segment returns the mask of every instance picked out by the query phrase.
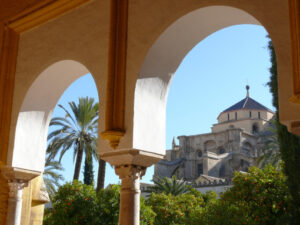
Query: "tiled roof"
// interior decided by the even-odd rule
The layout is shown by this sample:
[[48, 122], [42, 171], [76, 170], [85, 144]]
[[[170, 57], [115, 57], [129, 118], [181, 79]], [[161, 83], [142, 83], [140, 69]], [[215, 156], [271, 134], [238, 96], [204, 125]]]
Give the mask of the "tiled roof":
[[244, 109], [248, 109], [259, 110], [273, 112], [273, 111], [264, 106], [253, 99], [247, 96], [247, 97], [242, 100], [239, 102], [228, 108], [222, 112], [222, 113], [226, 112], [239, 110]]

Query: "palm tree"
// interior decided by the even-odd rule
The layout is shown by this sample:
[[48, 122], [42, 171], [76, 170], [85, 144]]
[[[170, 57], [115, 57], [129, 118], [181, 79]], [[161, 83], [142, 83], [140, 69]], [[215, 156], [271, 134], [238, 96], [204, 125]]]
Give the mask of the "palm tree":
[[58, 186], [60, 185], [59, 182], [64, 180], [63, 176], [62, 175], [58, 173], [58, 171], [62, 171], [64, 170], [61, 165], [58, 161], [50, 160], [50, 158], [48, 156], [45, 163], [45, 167], [43, 175], [44, 183], [45, 183], [46, 189], [50, 197], [50, 200], [53, 195], [54, 195], [56, 191]]
[[93, 98], [86, 97], [84, 98], [79, 98], [78, 105], [74, 102], [69, 102], [72, 114], [64, 107], [61, 105], [58, 106], [65, 111], [65, 117], [56, 117], [51, 120], [50, 126], [58, 127], [48, 135], [49, 144], [47, 149], [50, 159], [53, 159], [60, 152], [59, 158], [59, 162], [60, 162], [65, 153], [71, 149], [73, 149], [73, 160], [76, 160], [73, 180], [78, 180], [79, 178], [82, 160], [84, 152], [87, 155], [91, 154], [94, 158], [98, 159], [97, 150], [98, 117], [99, 112], [98, 107], [99, 104], [94, 102]]
[[277, 135], [277, 131], [274, 119], [273, 119], [269, 122], [269, 126], [266, 128], [267, 129], [260, 134], [259, 134], [262, 144], [262, 155], [256, 159], [255, 163], [257, 167], [262, 168], [263, 168], [268, 164], [272, 164], [275, 168], [279, 168], [281, 160], [281, 158], [278, 138]]
[[176, 176], [172, 176], [172, 178], [164, 177], [162, 178], [158, 177], [154, 177], [156, 178], [152, 181], [156, 184], [155, 185], [149, 188], [146, 192], [150, 193], [154, 192], [155, 193], [162, 193], [174, 195], [174, 196], [186, 193], [190, 191], [190, 186], [187, 185], [185, 181], [176, 179]]
[[104, 187], [105, 176], [106, 166], [106, 162], [100, 158], [98, 159], [99, 161], [98, 160], [99, 164], [98, 171], [97, 188], [96, 191], [99, 192], [101, 188], [102, 190]]

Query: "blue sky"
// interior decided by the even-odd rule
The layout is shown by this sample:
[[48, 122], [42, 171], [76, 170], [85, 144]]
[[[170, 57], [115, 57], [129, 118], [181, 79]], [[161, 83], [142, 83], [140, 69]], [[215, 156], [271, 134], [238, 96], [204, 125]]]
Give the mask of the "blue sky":
[[[167, 106], [166, 137], [166, 149], [170, 148], [173, 137], [210, 132], [211, 125], [217, 122], [216, 118], [220, 112], [247, 96], [245, 88], [246, 84], [250, 85], [250, 96], [270, 109], [274, 110], [271, 103], [272, 97], [266, 84], [270, 78], [269, 69], [270, 65], [269, 54], [267, 46], [268, 42], [267, 33], [263, 27], [255, 25], [238, 25], [223, 29], [209, 36], [205, 39], [197, 44], [185, 57], [176, 72], [169, 91]], [[89, 96], [98, 99], [96, 88], [91, 75], [86, 75], [75, 81], [65, 92], [58, 103], [66, 106], [69, 101], [77, 101], [79, 97]], [[65, 169], [63, 173], [66, 181], [72, 181], [74, 169], [73, 157], [73, 153], [71, 152], [63, 157], [62, 164]], [[119, 180], [110, 166], [107, 166], [106, 179], [105, 186], [111, 183], [118, 183]], [[150, 167], [141, 182], [150, 182], [153, 175], [153, 167]], [[63, 112], [56, 107], [53, 116], [64, 116]], [[95, 181], [97, 178], [97, 164], [95, 161]]]

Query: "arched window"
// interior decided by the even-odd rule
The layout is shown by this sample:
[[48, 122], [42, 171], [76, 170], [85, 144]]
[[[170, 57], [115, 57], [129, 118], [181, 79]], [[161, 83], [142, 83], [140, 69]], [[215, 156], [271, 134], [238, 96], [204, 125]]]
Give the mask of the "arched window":
[[203, 164], [198, 164], [198, 176], [202, 175], [203, 173]]
[[219, 154], [224, 154], [226, 152], [224, 148], [222, 148], [219, 150]]
[[257, 124], [255, 122], [252, 126], [252, 133], [254, 134], [258, 133], [259, 129]]
[[203, 154], [201, 150], [199, 150], [198, 153], [198, 157], [202, 157]]

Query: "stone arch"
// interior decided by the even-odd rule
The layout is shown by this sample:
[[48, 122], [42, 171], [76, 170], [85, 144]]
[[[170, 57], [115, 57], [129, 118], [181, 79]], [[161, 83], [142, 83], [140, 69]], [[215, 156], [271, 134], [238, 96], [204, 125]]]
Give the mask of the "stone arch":
[[[164, 154], [165, 140], [165, 130], [166, 104], [168, 92], [173, 76], [185, 55], [199, 42], [215, 32], [226, 27], [241, 24], [251, 24], [260, 25], [260, 22], [250, 14], [240, 9], [227, 6], [209, 6], [192, 11], [181, 17], [168, 27], [158, 38], [147, 53], [139, 73], [136, 83], [134, 95], [133, 142], [133, 148], [142, 149], [157, 153]], [[214, 15], [220, 15], [217, 17]]]
[[73, 60], [61, 60], [51, 65], [38, 75], [27, 91], [18, 114], [13, 143], [13, 146], [9, 148], [8, 160], [9, 166], [35, 171], [42, 172], [44, 168], [45, 153], [47, 142], [47, 137], [48, 127], [51, 119], [52, 113], [59, 99], [63, 93], [69, 86], [69, 85], [82, 76], [89, 73], [89, 70], [82, 64]]
[[252, 144], [247, 141], [245, 141], [244, 143], [243, 141], [242, 148], [242, 153], [246, 154], [247, 155], [251, 155], [253, 148]]
[[205, 151], [211, 151], [216, 150], [216, 146], [217, 146], [215, 141], [211, 140], [209, 140], [204, 143], [204, 147]]

